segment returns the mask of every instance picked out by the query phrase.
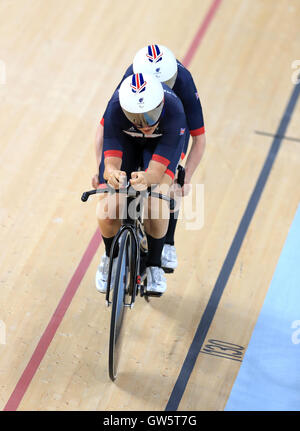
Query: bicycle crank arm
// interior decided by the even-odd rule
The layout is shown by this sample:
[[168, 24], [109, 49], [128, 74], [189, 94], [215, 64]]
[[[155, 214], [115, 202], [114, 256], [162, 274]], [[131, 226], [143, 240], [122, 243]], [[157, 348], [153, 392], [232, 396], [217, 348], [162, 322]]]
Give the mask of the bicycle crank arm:
[[144, 296], [149, 297], [161, 297], [162, 295], [162, 293], [156, 292], [149, 292], [151, 291], [147, 292], [147, 290], [144, 294]]

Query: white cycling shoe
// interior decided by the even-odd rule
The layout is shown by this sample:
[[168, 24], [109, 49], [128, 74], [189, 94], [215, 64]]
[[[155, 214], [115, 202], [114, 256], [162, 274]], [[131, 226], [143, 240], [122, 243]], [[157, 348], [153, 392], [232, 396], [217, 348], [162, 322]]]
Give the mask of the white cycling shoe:
[[147, 292], [152, 293], [154, 293], [161, 294], [165, 292], [167, 286], [166, 284], [166, 280], [163, 269], [159, 267], [151, 266], [153, 267], [148, 267], [146, 268], [147, 278]]
[[[102, 257], [96, 273], [95, 282], [97, 291], [98, 291], [102, 293], [106, 293], [107, 289], [107, 284], [109, 265], [110, 258], [105, 253]], [[111, 283], [111, 289], [113, 288], [114, 284], [115, 277], [116, 271], [116, 267], [117, 259], [115, 258], [113, 262], [112, 272]]]
[[178, 263], [175, 246], [167, 244], [165, 244], [163, 248], [161, 259], [161, 265], [165, 272], [169, 273], [174, 271], [177, 267]]

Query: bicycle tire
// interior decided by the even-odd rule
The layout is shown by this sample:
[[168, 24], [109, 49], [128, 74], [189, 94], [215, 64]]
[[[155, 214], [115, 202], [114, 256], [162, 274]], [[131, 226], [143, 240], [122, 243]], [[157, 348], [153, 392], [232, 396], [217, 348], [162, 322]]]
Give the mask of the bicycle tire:
[[123, 332], [122, 328], [127, 310], [126, 303], [128, 303], [132, 284], [133, 284], [132, 275], [131, 237], [130, 232], [124, 231], [120, 237], [119, 250], [114, 287], [113, 294], [110, 330], [109, 345], [109, 376], [112, 381], [116, 380], [122, 347], [123, 337]]

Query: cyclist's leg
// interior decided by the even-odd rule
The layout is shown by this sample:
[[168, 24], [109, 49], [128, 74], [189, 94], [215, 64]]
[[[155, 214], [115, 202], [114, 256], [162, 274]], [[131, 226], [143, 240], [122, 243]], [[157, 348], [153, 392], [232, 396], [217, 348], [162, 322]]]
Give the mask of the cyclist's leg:
[[[179, 208], [177, 205], [175, 211], [170, 211], [170, 218], [168, 228], [166, 235], [165, 244], [167, 244], [173, 246], [175, 245], [175, 232], [177, 224], [179, 212]], [[190, 133], [188, 129], [188, 127], [185, 132], [184, 139], [184, 144], [181, 155], [181, 161], [183, 160], [187, 152], [190, 137]]]
[[[122, 215], [123, 217], [124, 204], [126, 200], [126, 196], [117, 193], [115, 194], [107, 194], [109, 193], [100, 195], [97, 207], [97, 217], [99, 226], [105, 245], [106, 255], [109, 256], [111, 247], [114, 237], [120, 228]], [[137, 170], [138, 158], [137, 154], [140, 147], [136, 146], [134, 138], [125, 136], [123, 139], [126, 141], [124, 145], [126, 149], [126, 155], [123, 156], [121, 170], [126, 172], [127, 178], [129, 180], [131, 172]], [[102, 157], [99, 169], [99, 187], [106, 186], [106, 182], [104, 179], [104, 155]]]
[[[149, 237], [149, 240], [152, 245], [153, 242], [153, 251], [150, 251], [149, 256], [149, 261], [159, 265], [162, 250], [169, 225], [170, 213], [169, 204], [164, 200], [153, 198], [150, 203], [150, 210], [148, 210], [148, 216], [146, 221], [145, 219], [145, 229]], [[188, 143], [187, 134], [180, 137], [181, 145], [176, 145], [172, 158], [166, 169], [165, 173], [159, 186], [160, 190], [154, 190], [169, 195], [170, 187], [173, 183], [176, 173], [179, 160], [182, 153], [186, 148]], [[157, 144], [149, 144], [144, 148], [143, 156], [144, 168], [147, 168], [151, 160]]]
[[[96, 273], [96, 284], [97, 290], [103, 293], [107, 291], [107, 284], [109, 265], [109, 257], [114, 239], [121, 225], [121, 219], [123, 215], [124, 204], [126, 201], [126, 195], [115, 193], [112, 194], [106, 193], [99, 195], [96, 212], [99, 227], [105, 246], [105, 252], [102, 257]], [[128, 179], [131, 171], [136, 170], [134, 152], [129, 145], [128, 151], [126, 151], [126, 157], [123, 157], [121, 168], [121, 170], [125, 171]], [[107, 186], [103, 176], [104, 172], [104, 157], [102, 157], [99, 172], [100, 187]], [[119, 249], [117, 244], [114, 250], [112, 276], [112, 286], [115, 275], [118, 251]]]
[[[146, 263], [147, 279], [147, 292], [153, 294], [161, 294], [165, 292], [167, 285], [164, 271], [161, 266], [161, 257], [165, 239], [165, 235], [168, 227], [169, 217], [169, 203], [163, 200], [153, 196], [150, 196], [146, 205], [145, 206], [145, 215], [144, 222], [148, 245], [148, 254]], [[167, 196], [170, 185], [172, 182], [172, 178], [165, 174], [161, 183], [161, 184], [154, 189], [156, 193], [161, 193]]]
[[[155, 198], [150, 196], [148, 200], [145, 204], [144, 223], [148, 241], [148, 266], [160, 266], [162, 248], [164, 243], [169, 221], [169, 214], [168, 203], [161, 199]], [[149, 139], [149, 143], [143, 148], [143, 164], [142, 168], [145, 170], [147, 169], [154, 153], [157, 143], [152, 143]], [[169, 187], [172, 182], [172, 178], [168, 175], [164, 174], [160, 185], [155, 188], [156, 193], [168, 194]]]
[[[110, 251], [113, 239], [120, 227], [120, 216], [119, 218], [120, 210], [120, 196], [117, 194], [110, 194], [106, 193], [104, 194], [100, 194], [96, 209], [96, 214], [99, 227], [101, 233], [105, 244], [106, 256], [110, 256]], [[102, 157], [99, 169], [99, 184], [98, 188], [106, 187], [106, 182], [103, 175], [104, 173], [104, 156], [102, 153]]]
[[[149, 252], [147, 266], [161, 266], [161, 254], [164, 243], [169, 221], [169, 203], [159, 198], [150, 196], [145, 207], [145, 217], [144, 221], [145, 229], [147, 235]], [[154, 189], [156, 193], [160, 193], [165, 195], [169, 195], [169, 189], [173, 179], [168, 174], [164, 174], [161, 184]]]
[[[105, 193], [106, 194], [100, 194], [96, 209], [97, 219], [104, 243], [105, 247], [105, 251], [100, 260], [96, 273], [95, 280], [96, 288], [99, 292], [104, 293], [107, 291], [107, 285], [110, 259], [109, 258], [114, 237], [120, 226], [120, 222], [119, 217], [116, 216], [119, 210], [118, 200], [120, 195], [114, 194], [113, 195]], [[113, 263], [111, 279], [113, 285], [115, 276], [118, 251], [118, 246], [114, 250]], [[115, 212], [115, 216], [111, 215]], [[103, 177], [101, 179], [103, 182]]]

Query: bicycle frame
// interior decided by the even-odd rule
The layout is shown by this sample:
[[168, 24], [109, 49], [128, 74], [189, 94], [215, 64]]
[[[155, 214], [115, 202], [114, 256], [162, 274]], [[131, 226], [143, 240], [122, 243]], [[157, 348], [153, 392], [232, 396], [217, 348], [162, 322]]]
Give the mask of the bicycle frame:
[[[84, 203], [92, 194], [105, 193], [119, 193], [126, 194], [126, 202], [124, 206], [124, 212], [121, 221], [121, 226], [114, 238], [111, 248], [108, 275], [106, 297], [106, 303], [108, 307], [111, 303], [110, 298], [113, 257], [120, 238], [125, 231], [128, 231], [131, 237], [133, 248], [133, 255], [135, 259], [134, 271], [133, 275], [134, 285], [131, 294], [131, 303], [123, 305], [132, 308], [136, 298], [136, 293], [140, 288], [146, 277], [146, 272], [140, 275], [140, 261], [141, 241], [137, 236], [140, 229], [144, 235], [143, 226], [140, 214], [135, 218], [131, 218], [128, 212], [128, 207], [133, 200], [139, 198], [139, 203], [140, 209], [139, 213], [142, 214], [143, 210], [143, 203], [144, 199], [150, 196], [162, 199], [168, 201], [172, 210], [174, 207], [174, 199], [162, 194], [154, 192], [151, 187], [144, 191], [131, 191], [131, 187], [128, 183], [124, 188], [117, 190], [114, 189], [107, 184], [107, 188], [93, 190], [83, 193], [81, 199]], [[143, 295], [144, 291], [140, 293]]]
[[[102, 193], [122, 193], [126, 194], [126, 198], [121, 221], [121, 226], [114, 238], [110, 252], [108, 275], [106, 294], [106, 302], [107, 306], [112, 305], [111, 314], [111, 320], [109, 336], [109, 347], [108, 364], [109, 376], [112, 381], [115, 381], [118, 371], [120, 358], [122, 347], [122, 340], [124, 333], [121, 329], [123, 324], [123, 320], [127, 314], [126, 309], [128, 307], [132, 308], [138, 293], [148, 301], [150, 296], [161, 296], [161, 293], [147, 292], [146, 286], [147, 279], [146, 265], [145, 268], [141, 265], [143, 253], [147, 253], [146, 248], [143, 243], [144, 238], [146, 241], [143, 222], [144, 198], [151, 196], [169, 201], [172, 211], [174, 208], [174, 199], [153, 191], [151, 187], [146, 190], [141, 192], [137, 191], [131, 192], [129, 183], [125, 188], [118, 190], [113, 189], [109, 185], [104, 189], [98, 189], [83, 193], [81, 200], [85, 202], [91, 194]], [[118, 248], [118, 255], [116, 263], [116, 271], [112, 301], [110, 301], [111, 286], [113, 262]], [[131, 216], [128, 210], [131, 203], [137, 199], [134, 209], [134, 216]], [[141, 266], [143, 272], [141, 275]]]

